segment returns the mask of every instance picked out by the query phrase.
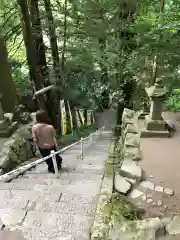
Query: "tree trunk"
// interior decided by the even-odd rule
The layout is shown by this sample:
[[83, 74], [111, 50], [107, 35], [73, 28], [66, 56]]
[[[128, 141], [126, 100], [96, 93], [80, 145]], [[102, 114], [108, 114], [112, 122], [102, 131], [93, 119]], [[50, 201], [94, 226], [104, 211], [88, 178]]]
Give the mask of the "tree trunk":
[[11, 71], [10, 67], [8, 63], [8, 56], [6, 47], [4, 39], [4, 37], [0, 35], [0, 64], [1, 68], [0, 81], [0, 93], [2, 96], [2, 98], [1, 98], [3, 110], [6, 112], [12, 112], [13, 109], [17, 103], [17, 97], [15, 85], [12, 78]]
[[45, 45], [44, 45], [42, 29], [41, 25], [40, 14], [37, 0], [30, 0], [30, 13], [32, 25], [33, 31], [33, 37], [35, 41], [36, 48], [38, 59], [37, 58], [38, 62], [40, 68], [41, 74], [43, 78], [43, 84], [44, 86], [48, 86], [50, 85], [48, 68], [47, 65], [45, 53]]
[[62, 57], [62, 61], [61, 63], [63, 76], [64, 76], [65, 58], [66, 45], [67, 37], [67, 0], [65, 0], [64, 7], [64, 25], [63, 23], [64, 27], [63, 42]]
[[[33, 31], [33, 37], [35, 41], [36, 48], [38, 59], [38, 63], [43, 79], [43, 85], [45, 86], [49, 86], [50, 84], [49, 73], [46, 60], [45, 49], [45, 45], [44, 45], [42, 29], [41, 25], [40, 14], [37, 0], [30, 0], [30, 13]], [[53, 124], [56, 129], [57, 126], [57, 121], [56, 117], [57, 113], [57, 110], [55, 102], [56, 101], [53, 97], [53, 92], [51, 91], [46, 94], [47, 100], [47, 104], [46, 104], [48, 112], [53, 121]]]
[[[153, 62], [152, 73], [151, 86], [155, 84], [158, 73], [159, 59], [159, 54], [158, 51], [154, 58]], [[164, 10], [165, 0], [160, 0], [160, 13], [163, 13]], [[160, 34], [160, 42], [162, 37]]]
[[48, 24], [50, 40], [52, 55], [53, 62], [53, 66], [56, 78], [57, 83], [60, 84], [61, 82], [61, 70], [59, 54], [58, 49], [57, 39], [55, 27], [54, 22], [52, 11], [51, 5], [51, 1], [49, 0], [44, 0], [45, 9], [48, 22]]
[[[20, 8], [21, 20], [23, 31], [25, 45], [26, 47], [26, 51], [27, 57], [30, 73], [31, 80], [34, 82], [35, 88], [36, 91], [42, 89], [43, 85], [43, 78], [42, 78], [38, 62], [37, 58], [37, 54], [32, 33], [33, 33], [28, 8], [27, 0], [18, 0], [18, 3]], [[42, 95], [38, 100], [39, 102], [40, 108], [45, 109], [46, 109], [45, 99]]]
[[[134, 48], [136, 48], [136, 44], [134, 41], [134, 33], [130, 31], [125, 28], [123, 29], [121, 28], [122, 24], [121, 23], [123, 19], [126, 22], [129, 17], [131, 17], [131, 21], [133, 22], [133, 17], [135, 9], [135, 8], [131, 6], [125, 1], [121, 1], [119, 4], [119, 8], [117, 26], [118, 31], [117, 32], [117, 36], [116, 36], [119, 41], [118, 43], [119, 53], [120, 53], [119, 58], [122, 58], [121, 54], [122, 48], [127, 55], [131, 53]], [[133, 108], [133, 95], [136, 87], [136, 83], [132, 80], [128, 80], [127, 81], [126, 76], [122, 75], [121, 68], [118, 67], [119, 63], [117, 61], [117, 69], [118, 69], [117, 73], [117, 77], [121, 79], [124, 83], [121, 89], [123, 92], [124, 98], [124, 102], [122, 102], [122, 101], [118, 103], [117, 116], [117, 124], [121, 124], [121, 119], [124, 108]]]

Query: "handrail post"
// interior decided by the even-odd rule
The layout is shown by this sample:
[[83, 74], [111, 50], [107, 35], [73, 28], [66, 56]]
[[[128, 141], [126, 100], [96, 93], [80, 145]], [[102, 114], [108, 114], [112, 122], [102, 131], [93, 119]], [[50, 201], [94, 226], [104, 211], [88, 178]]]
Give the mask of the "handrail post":
[[55, 151], [53, 150], [52, 149], [51, 154], [52, 160], [54, 168], [56, 178], [57, 176], [58, 178], [58, 169], [56, 159]]
[[102, 136], [104, 133], [104, 125], [102, 128]]
[[99, 130], [99, 134], [101, 137], [102, 133], [102, 126]]
[[93, 134], [91, 132], [91, 142], [93, 142]]
[[81, 138], [81, 151], [80, 156], [82, 160], [84, 157], [84, 149], [83, 142], [83, 138]]

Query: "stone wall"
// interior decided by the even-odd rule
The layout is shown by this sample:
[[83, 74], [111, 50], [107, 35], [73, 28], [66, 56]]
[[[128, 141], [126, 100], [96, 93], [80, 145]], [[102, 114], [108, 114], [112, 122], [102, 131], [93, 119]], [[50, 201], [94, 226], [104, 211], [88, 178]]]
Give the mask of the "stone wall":
[[130, 220], [139, 219], [139, 213], [137, 208], [130, 202], [126, 196], [130, 191], [135, 183], [140, 181], [142, 177], [142, 171], [137, 165], [137, 161], [141, 160], [140, 141], [140, 132], [138, 126], [138, 118], [140, 114], [126, 108], [123, 113], [122, 120], [121, 131], [118, 125], [118, 132], [122, 131], [121, 132], [120, 137], [118, 133], [113, 137], [110, 145], [108, 158], [106, 164], [104, 177], [98, 202], [94, 221], [91, 229], [91, 233], [90, 240], [103, 240], [116, 239], [114, 233], [112, 238], [112, 232], [113, 226], [116, 222], [120, 221], [121, 223], [126, 220]]
[[35, 155], [36, 149], [35, 145], [32, 140], [32, 136], [31, 131], [32, 126], [30, 125], [26, 125], [17, 130], [7, 142], [5, 142], [4, 146], [0, 155], [0, 169], [4, 170], [3, 171], [3, 172], [7, 172], [13, 169], [17, 166], [26, 161], [34, 157]]
[[127, 194], [131, 189], [133, 184], [140, 182], [142, 178], [142, 170], [137, 164], [138, 161], [141, 160], [140, 137], [140, 131], [138, 126], [138, 122], [139, 114], [132, 110], [126, 109], [125, 108], [122, 117], [121, 136], [116, 140], [116, 144], [115, 148], [116, 158], [118, 158], [118, 162], [116, 159], [116, 164], [117, 164], [114, 169], [115, 171], [115, 177], [114, 184], [115, 188], [119, 193], [123, 194]]

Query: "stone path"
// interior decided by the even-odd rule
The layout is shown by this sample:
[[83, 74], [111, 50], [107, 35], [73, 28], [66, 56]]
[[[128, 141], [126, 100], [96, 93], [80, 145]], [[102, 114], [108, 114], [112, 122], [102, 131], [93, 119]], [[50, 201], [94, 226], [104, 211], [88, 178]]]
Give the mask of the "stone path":
[[143, 159], [140, 163], [140, 165], [144, 170], [146, 174], [146, 180], [150, 182], [148, 186], [152, 189], [146, 188], [146, 195], [148, 195], [151, 200], [151, 204], [149, 201], [147, 215], [148, 217], [160, 215], [159, 216], [171, 217], [175, 215], [180, 215], [180, 190], [179, 186], [180, 180], [180, 121], [180, 114], [168, 113], [164, 113], [164, 119], [169, 120], [176, 125], [176, 131], [175, 135], [171, 138], [164, 139], [152, 138], [141, 138], [141, 148], [143, 155]]
[[89, 240], [89, 230], [91, 223], [101, 185], [101, 181], [104, 173], [104, 165], [107, 158], [107, 154], [109, 145], [109, 137], [111, 133], [107, 132], [98, 142], [96, 141], [89, 147], [87, 142], [85, 159], [76, 158], [80, 151], [80, 145], [77, 145], [62, 155], [64, 163], [61, 173], [59, 175], [59, 179], [55, 179], [55, 175], [47, 173], [46, 163], [41, 164], [31, 171], [26, 172], [24, 175], [8, 183], [0, 183], [0, 217], [4, 225], [12, 231], [19, 230], [26, 239], [33, 240], [48, 240], [52, 239], [57, 240]]

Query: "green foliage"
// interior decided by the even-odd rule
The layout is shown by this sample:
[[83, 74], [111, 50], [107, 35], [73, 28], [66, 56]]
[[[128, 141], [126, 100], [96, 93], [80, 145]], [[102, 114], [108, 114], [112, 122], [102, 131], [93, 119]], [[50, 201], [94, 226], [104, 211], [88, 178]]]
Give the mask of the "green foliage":
[[[152, 66], [154, 57], [158, 52], [158, 76], [165, 76], [165, 83], [169, 89], [180, 87], [180, 75], [178, 71], [180, 67], [180, 48], [177, 46], [180, 41], [179, 18], [180, 0], [165, 1], [164, 13], [159, 13], [160, 6], [158, 0], [147, 0], [127, 1], [127, 6], [121, 1], [114, 0], [110, 1], [104, 0], [100, 1], [94, 0], [76, 1], [68, 0], [66, 9], [65, 1], [55, 0], [51, 0], [55, 26], [58, 40], [60, 59], [64, 53], [65, 59], [63, 69], [63, 82], [60, 87], [62, 91], [63, 97], [74, 103], [76, 106], [85, 108], [96, 107], [101, 108], [102, 92], [108, 89], [112, 97], [115, 102], [123, 102], [125, 98], [125, 94], [122, 89], [126, 82], [134, 80], [137, 82], [137, 88], [132, 99], [134, 108], [138, 110], [144, 108], [147, 103], [147, 97], [145, 96], [143, 88], [150, 83], [152, 75]], [[5, 37], [8, 49], [9, 59], [19, 64], [19, 67], [12, 66], [14, 80], [20, 97], [28, 94], [32, 94], [33, 88], [28, 76], [25, 49], [17, 4], [16, 0], [8, 1], [3, 0], [0, 4], [0, 24], [1, 30]], [[52, 60], [49, 42], [48, 28], [47, 23], [43, 0], [38, 1], [44, 40], [46, 47], [46, 54], [51, 82], [54, 83], [55, 79], [52, 67]], [[167, 104], [168, 108], [174, 104], [177, 108], [173, 95]]]
[[166, 103], [166, 108], [167, 110], [176, 111], [174, 112], [180, 111], [180, 89], [174, 89], [168, 99]]

